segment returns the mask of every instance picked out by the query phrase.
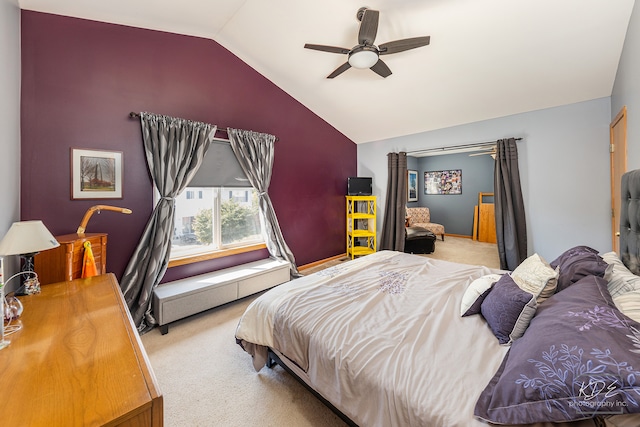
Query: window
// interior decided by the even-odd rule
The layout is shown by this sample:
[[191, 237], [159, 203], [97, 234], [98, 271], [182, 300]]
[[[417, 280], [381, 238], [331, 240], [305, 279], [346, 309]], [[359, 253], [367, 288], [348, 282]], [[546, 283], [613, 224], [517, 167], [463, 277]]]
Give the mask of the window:
[[215, 139], [210, 145], [202, 163], [186, 188], [175, 200], [175, 218], [170, 257], [170, 266], [180, 265], [205, 259], [228, 255], [234, 252], [242, 252], [264, 248], [264, 240], [259, 212], [257, 192], [251, 187], [228, 141]]
[[192, 256], [196, 256], [212, 252], [236, 247], [264, 242], [259, 211], [257, 192], [253, 188], [195, 187], [187, 187], [175, 200], [176, 209], [171, 251], [171, 260]]

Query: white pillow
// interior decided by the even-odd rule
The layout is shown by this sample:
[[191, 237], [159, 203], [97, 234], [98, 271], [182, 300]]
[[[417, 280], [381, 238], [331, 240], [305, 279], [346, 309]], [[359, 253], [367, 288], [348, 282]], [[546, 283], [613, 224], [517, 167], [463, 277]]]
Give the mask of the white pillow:
[[541, 256], [536, 253], [530, 256], [518, 266], [510, 275], [519, 288], [536, 296], [536, 302], [539, 304], [546, 299], [553, 295], [557, 287], [558, 271], [553, 269]]
[[640, 291], [640, 276], [637, 276], [630, 271], [623, 263], [615, 252], [609, 252], [602, 255], [602, 258], [610, 265], [605, 272], [604, 278], [608, 281], [608, 288], [612, 298], [631, 291], [638, 290]]
[[636, 322], [640, 322], [640, 291], [630, 291], [623, 294], [617, 296], [613, 298], [613, 300], [617, 308], [624, 314]]
[[[489, 274], [474, 280], [468, 287], [463, 295], [461, 306], [460, 315], [464, 316], [467, 312], [486, 291], [492, 287], [494, 283], [500, 280], [501, 274]], [[480, 310], [479, 304], [483, 301], [478, 301], [477, 314]]]

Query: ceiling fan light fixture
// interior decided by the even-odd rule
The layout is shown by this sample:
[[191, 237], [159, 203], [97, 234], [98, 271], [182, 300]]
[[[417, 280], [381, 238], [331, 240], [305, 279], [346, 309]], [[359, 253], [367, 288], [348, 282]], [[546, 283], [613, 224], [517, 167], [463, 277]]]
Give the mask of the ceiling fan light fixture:
[[354, 49], [349, 55], [348, 62], [353, 68], [364, 69], [370, 68], [378, 62], [378, 52], [374, 48], [365, 46], [358, 48]]

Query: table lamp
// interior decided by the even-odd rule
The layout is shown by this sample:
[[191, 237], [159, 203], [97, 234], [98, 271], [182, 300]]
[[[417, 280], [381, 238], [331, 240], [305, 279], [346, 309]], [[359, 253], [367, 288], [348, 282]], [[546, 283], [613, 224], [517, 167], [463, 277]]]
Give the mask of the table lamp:
[[59, 246], [58, 242], [40, 220], [26, 221], [14, 222], [5, 236], [0, 242], [0, 256], [16, 255], [20, 255], [23, 261], [20, 272], [22, 285], [15, 293], [15, 295], [26, 295], [39, 292], [39, 283], [36, 290], [26, 289], [24, 284], [26, 279], [38, 277], [34, 271], [34, 263], [33, 258], [38, 252], [54, 248]]

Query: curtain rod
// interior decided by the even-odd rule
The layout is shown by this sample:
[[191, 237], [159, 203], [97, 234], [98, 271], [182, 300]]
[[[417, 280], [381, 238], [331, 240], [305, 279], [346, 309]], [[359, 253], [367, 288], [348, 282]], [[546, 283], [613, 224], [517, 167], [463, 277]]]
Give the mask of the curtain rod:
[[[216, 132], [219, 131], [223, 132], [228, 134], [227, 128], [226, 126], [222, 126], [216, 125]], [[129, 114], [129, 118], [139, 118], [140, 116], [140, 114], [135, 112], [130, 112]], [[278, 141], [279, 139], [277, 136], [276, 137], [275, 141]], [[227, 139], [222, 139], [225, 140], [229, 140]]]
[[[496, 141], [490, 141], [477, 143], [465, 144], [461, 145], [427, 149], [408, 151], [405, 153], [410, 154], [421, 153], [438, 152], [455, 150], [469, 148], [479, 148], [497, 143], [497, 139]], [[518, 142], [524, 138], [519, 137], [514, 139]], [[504, 139], [509, 139], [508, 137]]]

